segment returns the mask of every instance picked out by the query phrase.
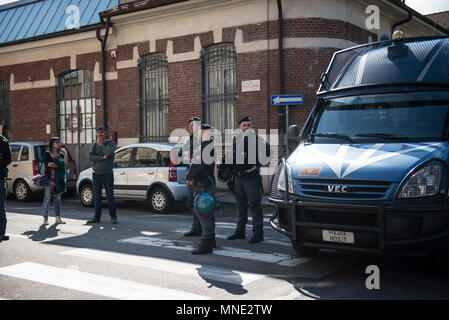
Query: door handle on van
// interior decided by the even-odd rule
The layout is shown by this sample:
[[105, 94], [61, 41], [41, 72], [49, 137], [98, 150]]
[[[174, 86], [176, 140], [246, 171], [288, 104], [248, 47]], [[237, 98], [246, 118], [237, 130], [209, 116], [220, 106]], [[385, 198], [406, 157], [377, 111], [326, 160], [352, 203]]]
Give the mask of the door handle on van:
[[127, 174], [125, 173], [127, 172], [121, 172], [118, 174], [123, 175]]
[[156, 172], [152, 171], [149, 171], [148, 174], [154, 174]]
[[15, 167], [19, 166], [16, 164], [11, 165], [14, 167]]

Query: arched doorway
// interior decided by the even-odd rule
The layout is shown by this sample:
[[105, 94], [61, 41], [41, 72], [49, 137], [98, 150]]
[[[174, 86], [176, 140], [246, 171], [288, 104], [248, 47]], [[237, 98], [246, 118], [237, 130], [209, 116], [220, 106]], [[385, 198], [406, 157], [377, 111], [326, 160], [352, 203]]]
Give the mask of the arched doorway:
[[73, 157], [77, 161], [79, 172], [89, 167], [88, 153], [92, 144], [95, 140], [96, 113], [92, 72], [85, 70], [73, 70], [58, 77], [58, 125], [59, 135], [62, 143], [66, 145]]

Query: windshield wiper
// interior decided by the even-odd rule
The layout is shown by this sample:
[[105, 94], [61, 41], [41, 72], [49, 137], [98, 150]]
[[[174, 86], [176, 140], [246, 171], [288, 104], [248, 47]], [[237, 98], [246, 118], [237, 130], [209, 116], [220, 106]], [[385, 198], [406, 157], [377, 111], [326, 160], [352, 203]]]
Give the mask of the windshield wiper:
[[380, 138], [388, 140], [405, 140], [415, 142], [417, 142], [418, 141], [414, 139], [404, 135], [398, 134], [377, 133], [359, 133], [361, 134], [357, 134], [354, 136], [361, 137], [367, 137]]
[[314, 133], [310, 134], [310, 136], [317, 137], [325, 137], [342, 139], [350, 142], [353, 143], [354, 141], [352, 138], [347, 135], [343, 133], [329, 132], [326, 132], [322, 133]]

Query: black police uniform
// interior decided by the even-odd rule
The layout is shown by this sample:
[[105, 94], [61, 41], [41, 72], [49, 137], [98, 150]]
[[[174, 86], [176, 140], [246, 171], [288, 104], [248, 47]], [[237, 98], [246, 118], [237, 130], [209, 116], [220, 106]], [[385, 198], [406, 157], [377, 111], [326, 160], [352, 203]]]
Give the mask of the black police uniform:
[[[188, 232], [184, 233], [184, 236], [188, 237], [195, 236], [200, 236], [202, 232], [200, 221], [194, 212], [193, 209], [194, 185], [188, 185], [187, 188], [188, 193], [187, 198], [186, 205], [192, 215], [193, 219], [192, 223], [191, 228]], [[198, 140], [194, 138], [193, 133], [179, 151], [177, 156], [182, 157], [183, 150], [189, 150], [189, 163], [186, 169], [188, 170], [190, 166], [190, 162], [193, 157], [194, 148], [196, 144], [200, 145], [199, 144]]]
[[[216, 191], [216, 183], [214, 173], [215, 163], [205, 163], [202, 154], [204, 149], [214, 142], [212, 141], [208, 141], [202, 143], [194, 152], [190, 166], [186, 174], [186, 180], [194, 180], [194, 193], [195, 195], [201, 192], [209, 193], [209, 194], [214, 195]], [[212, 251], [215, 246], [215, 215], [214, 210], [207, 212], [201, 212], [195, 208], [194, 213], [198, 218], [202, 228], [201, 241], [197, 249], [192, 251], [193, 254], [199, 254], [212, 253]], [[214, 158], [214, 151], [212, 147], [210, 156]]]
[[8, 240], [10, 238], [5, 235], [6, 231], [6, 224], [7, 224], [5, 203], [6, 199], [6, 180], [8, 171], [7, 167], [11, 162], [11, 151], [8, 140], [4, 136], [0, 135], [0, 242], [4, 240]]
[[[248, 156], [248, 137], [244, 136], [244, 150], [238, 150], [235, 138], [233, 143], [234, 157], [234, 195], [236, 199], [238, 207], [237, 227], [234, 233], [228, 237], [229, 240], [240, 239], [244, 239], [246, 226], [248, 219], [248, 208], [251, 209], [253, 221], [253, 235], [249, 242], [251, 243], [263, 241], [263, 213], [261, 204], [262, 198], [262, 179], [260, 175], [260, 169], [261, 165], [259, 161], [259, 139], [263, 139], [256, 134], [256, 154], [255, 163], [250, 162], [251, 157]], [[243, 164], [236, 164], [236, 154], [244, 151]], [[265, 142], [266, 150], [266, 156], [270, 156], [270, 148], [267, 142]], [[253, 168], [254, 164], [258, 168], [248, 173], [247, 171]]]

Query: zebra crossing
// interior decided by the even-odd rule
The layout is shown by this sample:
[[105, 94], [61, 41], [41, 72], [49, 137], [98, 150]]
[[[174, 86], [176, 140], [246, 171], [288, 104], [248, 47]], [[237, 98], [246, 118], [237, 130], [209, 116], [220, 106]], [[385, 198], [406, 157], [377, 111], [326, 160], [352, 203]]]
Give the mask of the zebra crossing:
[[[327, 274], [329, 270], [317, 274], [309, 271], [302, 272], [302, 267], [314, 262], [314, 258], [295, 256], [288, 240], [268, 234], [264, 243], [249, 248], [245, 241], [222, 241], [229, 231], [227, 227], [236, 227], [231, 223], [217, 226], [218, 247], [214, 250], [213, 254], [196, 258], [188, 254], [183, 256], [182, 252], [192, 251], [199, 238], [190, 239], [182, 237], [182, 232], [188, 231], [184, 222], [181, 227], [178, 223], [164, 232], [142, 231], [140, 236], [126, 237], [112, 240], [120, 246], [121, 250], [103, 250], [83, 247], [60, 251], [57, 255], [62, 258], [74, 258], [82, 265], [97, 264], [114, 265], [131, 270], [147, 270], [161, 279], [169, 279], [180, 277], [185, 281], [197, 284], [218, 283], [229, 286], [234, 286], [245, 290], [252, 285], [263, 286], [270, 281], [291, 287], [289, 291], [273, 298], [294, 299], [302, 298], [287, 281], [272, 278], [270, 273], [256, 270], [265, 270], [264, 264], [281, 269], [285, 273], [312, 278], [319, 278]], [[114, 299], [185, 300], [204, 300], [212, 298], [207, 291], [184, 287], [180, 290], [176, 287], [163, 285], [149, 281], [145, 283], [110, 275], [105, 276], [100, 272], [82, 271], [58, 265], [33, 261], [27, 261], [16, 264], [0, 267], [0, 276], [14, 278]], [[60, 238], [65, 249], [68, 238], [69, 234], [65, 234]], [[227, 261], [226, 267], [217, 263], [218, 259], [225, 257]], [[25, 237], [17, 234], [16, 241], [30, 241]], [[148, 249], [142, 255], [134, 254], [144, 248]], [[41, 245], [47, 244], [48, 240], [37, 242]], [[133, 254], [127, 253], [127, 248], [132, 249]], [[71, 225], [71, 219], [66, 219], [67, 223]]]

